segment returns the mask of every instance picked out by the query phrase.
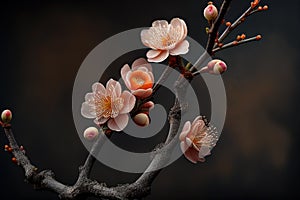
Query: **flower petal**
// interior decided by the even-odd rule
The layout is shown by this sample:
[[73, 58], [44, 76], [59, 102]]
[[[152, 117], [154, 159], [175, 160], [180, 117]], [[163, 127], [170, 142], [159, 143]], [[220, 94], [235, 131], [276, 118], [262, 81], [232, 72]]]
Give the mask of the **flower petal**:
[[142, 108], [149, 109], [150, 110], [154, 108], [154, 103], [151, 101], [149, 101], [145, 103], [141, 106], [141, 110]]
[[121, 68], [121, 76], [127, 87], [128, 87], [126, 82], [128, 81], [126, 81], [127, 79], [126, 80], [127, 73], [131, 71], [129, 65], [127, 64], [125, 65]]
[[124, 91], [121, 96], [122, 99], [123, 97], [124, 103], [123, 101], [124, 106], [123, 107], [120, 111], [120, 114], [128, 113], [134, 108], [136, 100], [135, 96], [130, 93], [131, 92], [125, 91]]
[[189, 42], [186, 40], [182, 41], [181, 43], [177, 44], [177, 46], [175, 48], [170, 50], [170, 54], [172, 55], [176, 55], [185, 54], [189, 51]]
[[161, 52], [161, 50], [149, 50], [146, 55], [148, 59], [149, 58], [154, 58], [158, 56]]
[[168, 26], [168, 22], [165, 20], [157, 20], [152, 23], [152, 27], [160, 27], [167, 28]]
[[152, 93], [153, 92], [152, 88], [147, 88], [149, 89], [144, 90], [146, 89], [140, 89], [134, 90], [133, 89], [132, 94], [139, 98], [144, 98], [149, 97]]
[[182, 131], [183, 132], [181, 132], [179, 137], [180, 141], [184, 141], [188, 134], [191, 128], [191, 123], [192, 122], [188, 121], [184, 124]]
[[139, 58], [135, 60], [132, 64], [132, 69], [134, 69], [134, 68], [145, 64], [149, 64], [148, 63], [146, 60], [146, 59], [143, 58]]
[[96, 118], [94, 121], [95, 124], [100, 125], [104, 124], [106, 122], [108, 122], [106, 121], [110, 118], [100, 117], [102, 118]]
[[161, 52], [157, 57], [153, 58], [148, 58], [148, 62], [156, 62], [156, 63], [164, 61], [167, 57], [168, 59], [169, 53], [169, 51], [168, 50], [165, 50], [161, 51]]
[[96, 116], [96, 114], [95, 107], [90, 104], [86, 102], [84, 102], [83, 104], [82, 102], [81, 111], [82, 116], [86, 117], [87, 118], [95, 118]]
[[195, 149], [187, 147], [185, 143], [183, 142], [181, 142], [180, 145], [181, 149], [184, 154], [184, 155], [187, 159], [193, 163], [197, 163], [197, 161], [199, 161], [198, 153]]
[[95, 93], [87, 93], [85, 96], [85, 101], [90, 104], [94, 104], [95, 100]]
[[185, 140], [186, 145], [190, 147], [191, 146], [193, 145], [193, 142], [190, 138], [186, 137]]
[[152, 36], [149, 30], [142, 30], [141, 33], [141, 40], [144, 45], [150, 48], [155, 49], [155, 48], [152, 44], [151, 42]]
[[121, 94], [121, 87], [120, 83], [112, 79], [111, 79], [107, 82], [106, 87], [107, 95], [115, 97], [119, 97]]
[[108, 122], [107, 124], [110, 129], [116, 131], [120, 131], [122, 130], [127, 126], [128, 122], [129, 119], [128, 114], [123, 114], [119, 115], [115, 118], [111, 118]]
[[106, 90], [104, 86], [102, 86], [104, 85], [98, 82], [97, 82], [93, 84], [92, 87], [92, 91], [95, 93], [102, 95], [106, 95]]

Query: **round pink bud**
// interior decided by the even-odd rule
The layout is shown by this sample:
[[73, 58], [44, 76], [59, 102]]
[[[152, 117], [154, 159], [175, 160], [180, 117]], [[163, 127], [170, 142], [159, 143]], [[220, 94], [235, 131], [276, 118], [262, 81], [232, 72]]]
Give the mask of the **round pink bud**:
[[85, 139], [90, 140], [90, 141], [95, 139], [99, 134], [99, 132], [97, 128], [93, 127], [91, 127], [87, 128], [84, 132], [84, 134], [83, 134]]
[[138, 113], [140, 114], [135, 115], [133, 119], [134, 122], [139, 126], [144, 127], [149, 125], [150, 121], [150, 120], [147, 114], [143, 113]]
[[224, 73], [227, 69], [227, 67], [225, 63], [226, 62], [220, 61], [219, 61], [214, 65], [213, 72], [215, 74], [220, 74]]
[[212, 21], [216, 19], [218, 15], [218, 11], [216, 7], [211, 3], [213, 2], [210, 2], [208, 6], [204, 9], [204, 16], [208, 21]]
[[12, 119], [12, 112], [9, 110], [4, 110], [1, 115], [1, 118], [4, 123], [9, 123]]

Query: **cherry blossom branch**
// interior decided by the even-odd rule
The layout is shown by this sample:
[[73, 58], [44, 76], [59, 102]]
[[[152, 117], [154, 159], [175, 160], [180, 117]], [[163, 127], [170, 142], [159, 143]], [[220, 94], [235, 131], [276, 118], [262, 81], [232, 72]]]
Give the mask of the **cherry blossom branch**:
[[[154, 151], [154, 157], [146, 171], [133, 183], [121, 185], [116, 187], [106, 187], [104, 183], [99, 183], [96, 181], [89, 179], [90, 172], [95, 161], [94, 155], [95, 155], [100, 151], [101, 147], [107, 139], [103, 132], [100, 135], [94, 144], [83, 166], [79, 167], [79, 175], [76, 182], [72, 187], [55, 180], [55, 174], [50, 170], [45, 170], [38, 173], [38, 169], [30, 163], [30, 161], [23, 151], [19, 147], [15, 139], [10, 125], [3, 126], [6, 136], [11, 147], [13, 156], [15, 157], [18, 163], [25, 171], [25, 177], [27, 181], [35, 186], [35, 188], [49, 190], [58, 194], [61, 199], [74, 199], [80, 196], [94, 196], [105, 199], [135, 199], [147, 196], [150, 192], [152, 183], [168, 160], [169, 158], [170, 152], [178, 141], [174, 138], [178, 131], [181, 117], [180, 112], [180, 105], [177, 95], [174, 105], [169, 114], [170, 127], [167, 139], [163, 145]], [[179, 95], [184, 93], [178, 89], [177, 90]], [[164, 151], [160, 150], [164, 148]]]
[[222, 22], [232, 0], [224, 0], [220, 9], [220, 12], [217, 18], [212, 25], [209, 31], [209, 36], [208, 41], [206, 46], [206, 50], [210, 55], [212, 54], [212, 50], [214, 46], [216, 38], [217, 38], [219, 28], [222, 23]]
[[260, 6], [257, 8], [259, 1], [255, 0], [257, 1], [252, 2], [249, 8], [237, 19], [231, 25], [230, 21], [228, 24], [227, 22], [227, 27], [218, 39], [218, 42], [213, 46], [215, 47], [219, 44], [217, 43], [222, 43], [224, 39], [228, 36], [231, 31], [232, 31], [241, 24], [245, 21], [246, 17], [247, 17], [259, 11], [267, 10], [269, 8], [266, 5], [262, 7]]
[[232, 0], [224, 0], [220, 9], [220, 11], [217, 18], [216, 19], [212, 24], [208, 32], [209, 34], [208, 40], [206, 46], [206, 50], [195, 63], [190, 69], [191, 72], [195, 72], [197, 68], [198, 67], [202, 65], [204, 61], [208, 59], [213, 53], [213, 49], [218, 33], [219, 28], [222, 23], [223, 20], [225, 15], [226, 14]]
[[261, 38], [261, 35], [257, 35], [257, 36], [249, 38], [243, 40], [237, 41], [236, 40], [221, 46], [216, 48], [214, 48], [212, 52], [215, 53], [219, 51], [227, 48], [234, 47], [239, 45], [244, 44], [255, 41], [257, 41], [261, 40], [262, 36]]

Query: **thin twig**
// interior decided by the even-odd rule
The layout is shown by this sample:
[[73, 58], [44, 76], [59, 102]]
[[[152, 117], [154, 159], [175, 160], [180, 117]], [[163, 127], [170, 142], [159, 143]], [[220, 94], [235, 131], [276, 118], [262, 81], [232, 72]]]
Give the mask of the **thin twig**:
[[213, 49], [213, 53], [215, 53], [224, 49], [230, 48], [231, 47], [240, 46], [238, 45], [244, 44], [255, 41], [259, 41], [261, 38], [261, 36], [260, 35], [253, 37], [249, 38], [239, 41], [234, 41], [226, 44], [221, 47], [218, 47]]

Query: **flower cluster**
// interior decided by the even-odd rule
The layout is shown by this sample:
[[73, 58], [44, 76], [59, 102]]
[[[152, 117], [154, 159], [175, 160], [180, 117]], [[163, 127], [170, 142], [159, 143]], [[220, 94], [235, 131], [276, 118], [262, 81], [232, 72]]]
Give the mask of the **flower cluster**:
[[[169, 23], [165, 20], [158, 20], [153, 22], [151, 28], [141, 31], [141, 40], [144, 45], [151, 48], [146, 54], [147, 60], [143, 58], [136, 59], [131, 65], [125, 64], [120, 71], [121, 77], [128, 90], [122, 91], [121, 84], [111, 78], [106, 84], [106, 88], [103, 84], [97, 82], [92, 85], [92, 92], [86, 94], [84, 103], [82, 104], [81, 113], [85, 118], [93, 118], [95, 123], [100, 127], [105, 126], [108, 130], [117, 131], [122, 131], [127, 125], [131, 115], [133, 120], [138, 126], [146, 126], [150, 124], [149, 112], [154, 106], [154, 102], [147, 100], [153, 95], [154, 78], [151, 64], [148, 62], [161, 62], [170, 56], [175, 56], [185, 54], [189, 51], [189, 43], [186, 39], [187, 35], [187, 28], [186, 23], [181, 19], [175, 18]], [[209, 126], [200, 115], [193, 122], [187, 121], [184, 126], [179, 138], [181, 142], [181, 148], [187, 159], [194, 163], [205, 160], [205, 156], [209, 155], [211, 150], [215, 145], [219, 137], [215, 130]], [[227, 70], [227, 66], [223, 61], [216, 59], [209, 62], [200, 72], [206, 72], [212, 74], [220, 74]], [[218, 12], [215, 6], [210, 3], [204, 11], [205, 18], [209, 21], [213, 21], [217, 16]], [[98, 129], [94, 127], [89, 127], [84, 132], [84, 138], [91, 141], [99, 135]]]

